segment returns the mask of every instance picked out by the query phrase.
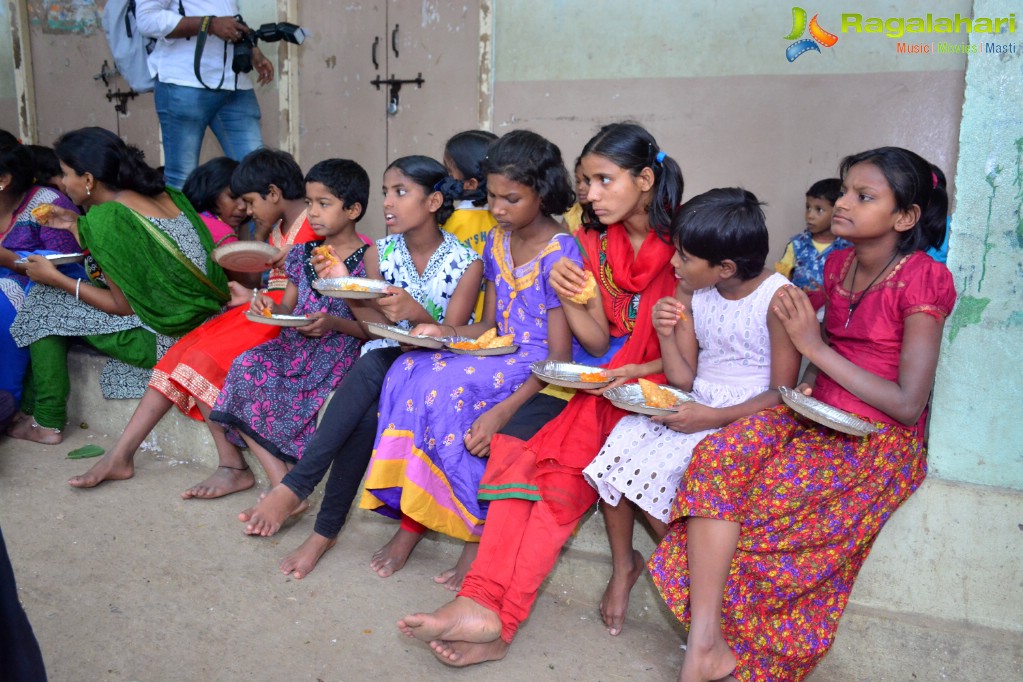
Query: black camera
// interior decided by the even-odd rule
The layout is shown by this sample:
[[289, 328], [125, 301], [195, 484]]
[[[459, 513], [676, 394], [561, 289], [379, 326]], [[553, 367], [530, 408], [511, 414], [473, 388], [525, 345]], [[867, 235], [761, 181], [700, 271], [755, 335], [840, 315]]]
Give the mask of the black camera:
[[[256, 30], [251, 29], [246, 25], [247, 30], [234, 45], [234, 55], [232, 63], [232, 70], [237, 73], [249, 73], [253, 70], [252, 57], [252, 51], [260, 39], [266, 42], [276, 42], [282, 40], [297, 45], [303, 43], [306, 37], [306, 33], [304, 29], [297, 25], [285, 22], [263, 24]], [[244, 25], [244, 19], [239, 15], [235, 18]]]

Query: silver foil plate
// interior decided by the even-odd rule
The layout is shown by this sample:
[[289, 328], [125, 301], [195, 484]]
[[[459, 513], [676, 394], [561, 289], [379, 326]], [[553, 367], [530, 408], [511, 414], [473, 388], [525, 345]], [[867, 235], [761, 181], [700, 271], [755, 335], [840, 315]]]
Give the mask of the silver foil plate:
[[[85, 255], [82, 253], [72, 253], [70, 254], [49, 254], [42, 256], [47, 260], [56, 266], [80, 262], [84, 261]], [[29, 261], [27, 257], [15, 260], [15, 264], [23, 265], [27, 265]]]
[[878, 431], [876, 426], [847, 412], [787, 387], [779, 387], [779, 392], [785, 404], [799, 414], [817, 423], [849, 435], [864, 437]]
[[628, 411], [649, 416], [663, 416], [675, 413], [679, 404], [686, 402], [695, 402], [694, 398], [688, 393], [670, 386], [660, 386], [678, 398], [678, 402], [674, 408], [660, 408], [647, 405], [644, 400], [640, 386], [636, 383], [630, 383], [610, 389], [604, 393], [604, 397], [611, 401], [615, 406]]
[[276, 314], [268, 318], [268, 317], [248, 311], [245, 315], [250, 321], [273, 326], [288, 327], [299, 327], [306, 326], [313, 323], [315, 319], [302, 316]]
[[446, 350], [455, 354], [476, 356], [481, 357], [503, 355], [515, 353], [520, 346], [513, 344], [508, 346], [504, 346], [492, 348], [482, 348], [473, 350], [453, 348], [451, 344], [459, 342], [475, 342], [478, 340], [470, 337], [451, 336], [442, 338]]
[[444, 340], [440, 338], [422, 335], [412, 335], [409, 331], [393, 325], [387, 325], [371, 322], [366, 323], [368, 332], [376, 336], [397, 341], [403, 344], [429, 349], [440, 349], [444, 347]]
[[545, 360], [532, 363], [531, 368], [532, 373], [538, 378], [547, 383], [567, 388], [584, 389], [599, 389], [611, 383], [612, 379], [594, 382], [580, 380], [580, 374], [602, 372], [602, 368], [567, 362]]
[[[337, 277], [339, 278], [317, 279], [313, 283], [313, 287], [324, 295], [337, 298], [360, 299], [380, 298], [387, 294], [388, 281], [356, 277]], [[368, 291], [346, 289], [345, 286], [354, 286], [365, 287]]]

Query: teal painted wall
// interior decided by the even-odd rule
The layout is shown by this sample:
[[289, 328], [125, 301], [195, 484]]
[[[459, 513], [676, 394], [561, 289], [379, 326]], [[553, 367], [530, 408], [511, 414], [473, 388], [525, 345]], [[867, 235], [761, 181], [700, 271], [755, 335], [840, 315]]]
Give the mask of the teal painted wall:
[[[1023, 247], [1023, 33], [1018, 32], [988, 40], [973, 36], [970, 44], [989, 43], [1010, 47], [1014, 52], [970, 54], [967, 62], [965, 103], [960, 133], [960, 152], [955, 180], [957, 186], [948, 264], [955, 278], [960, 300], [946, 326], [946, 334], [936, 382], [931, 423], [930, 456], [931, 474], [945, 479], [1023, 489]], [[1009, 0], [977, 0], [974, 5], [975, 16], [1002, 15], [1017, 12], [1017, 23], [1023, 16], [1019, 3]]]

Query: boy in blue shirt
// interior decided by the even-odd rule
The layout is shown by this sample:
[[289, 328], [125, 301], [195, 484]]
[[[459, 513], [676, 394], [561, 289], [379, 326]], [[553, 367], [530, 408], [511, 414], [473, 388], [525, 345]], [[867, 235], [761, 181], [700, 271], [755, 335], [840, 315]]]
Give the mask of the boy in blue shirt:
[[831, 231], [831, 222], [835, 202], [841, 194], [841, 182], [837, 177], [816, 181], [806, 192], [805, 217], [805, 230], [791, 239], [787, 245], [781, 260], [776, 263], [775, 269], [805, 291], [816, 309], [820, 309], [824, 303], [824, 293], [822, 289], [824, 262], [833, 251], [849, 247], [850, 243], [834, 235]]

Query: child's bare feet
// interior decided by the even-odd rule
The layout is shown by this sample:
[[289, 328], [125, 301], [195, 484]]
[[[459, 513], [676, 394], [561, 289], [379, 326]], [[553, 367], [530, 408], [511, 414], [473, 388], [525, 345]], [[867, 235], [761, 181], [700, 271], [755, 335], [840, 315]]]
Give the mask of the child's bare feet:
[[92, 488], [105, 481], [125, 480], [131, 478], [134, 472], [133, 461], [130, 457], [126, 460], [108, 453], [103, 456], [84, 474], [73, 477], [68, 481], [69, 485], [78, 488]]
[[375, 552], [371, 560], [371, 568], [381, 577], [388, 577], [403, 568], [411, 553], [422, 537], [422, 534], [416, 533], [400, 528], [385, 545]]
[[605, 591], [600, 604], [600, 612], [604, 623], [612, 636], [617, 636], [622, 630], [627, 615], [629, 599], [632, 588], [645, 568], [645, 561], [640, 552], [634, 550], [632, 558], [632, 565], [626, 570], [614, 569]]
[[704, 637], [692, 631], [687, 641], [687, 647], [679, 678], [680, 682], [708, 682], [726, 679], [734, 679], [729, 676], [734, 670], [737, 664], [737, 660], [732, 650], [722, 636], [719, 629], [715, 634]]
[[327, 538], [314, 532], [297, 548], [280, 561], [280, 569], [284, 575], [292, 574], [295, 579], [301, 579], [308, 575], [315, 567], [322, 556], [337, 543], [337, 538]]
[[214, 499], [245, 490], [251, 488], [255, 483], [255, 477], [247, 465], [242, 468], [220, 465], [211, 476], [181, 493], [181, 499]]
[[406, 636], [429, 642], [434, 640], [461, 641], [479, 643], [492, 642], [500, 637], [502, 626], [499, 615], [469, 598], [459, 596], [430, 614], [417, 613], [409, 615], [398, 621], [398, 627]]
[[301, 505], [303, 501], [286, 486], [282, 484], [277, 484], [261, 497], [255, 506], [245, 510], [238, 515], [240, 521], [247, 523], [244, 532], [251, 535], [271, 536], [278, 531], [283, 524]]
[[62, 443], [63, 435], [59, 429], [48, 428], [38, 425], [33, 419], [27, 418], [19, 421], [11, 425], [8, 429], [7, 434], [11, 437], [49, 445]]
[[472, 564], [478, 552], [479, 546], [479, 542], [466, 542], [464, 546], [461, 554], [455, 566], [446, 570], [434, 577], [434, 582], [444, 585], [448, 589], [452, 591], [459, 591], [465, 576]]
[[483, 643], [476, 643], [461, 641], [433, 640], [429, 644], [436, 658], [445, 664], [455, 667], [463, 667], [484, 662], [504, 659], [510, 645], [499, 638], [491, 642]]

